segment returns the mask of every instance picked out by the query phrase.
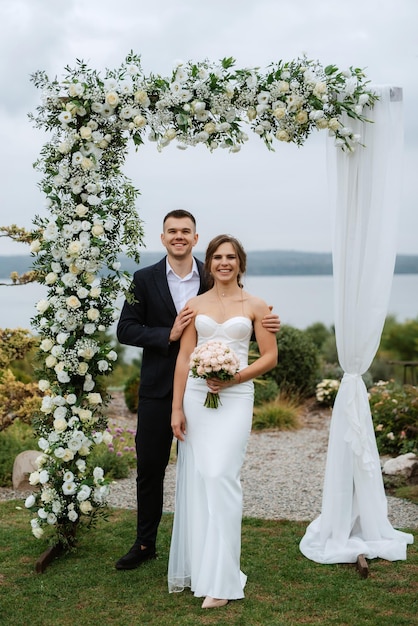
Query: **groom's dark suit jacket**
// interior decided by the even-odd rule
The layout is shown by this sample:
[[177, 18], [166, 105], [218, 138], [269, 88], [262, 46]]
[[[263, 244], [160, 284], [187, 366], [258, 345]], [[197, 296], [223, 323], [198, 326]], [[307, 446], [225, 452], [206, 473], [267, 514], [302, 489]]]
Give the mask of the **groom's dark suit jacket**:
[[[177, 314], [169, 289], [166, 273], [166, 256], [154, 265], [138, 270], [134, 275], [131, 288], [135, 301], [132, 305], [125, 301], [117, 327], [117, 337], [120, 343], [143, 348], [140, 384], [140, 394], [144, 397], [162, 397], [172, 393], [174, 372], [180, 341], [169, 343], [170, 332]], [[207, 288], [204, 276], [203, 264], [196, 258], [198, 270], [200, 275], [200, 288], [198, 293], [203, 293]]]

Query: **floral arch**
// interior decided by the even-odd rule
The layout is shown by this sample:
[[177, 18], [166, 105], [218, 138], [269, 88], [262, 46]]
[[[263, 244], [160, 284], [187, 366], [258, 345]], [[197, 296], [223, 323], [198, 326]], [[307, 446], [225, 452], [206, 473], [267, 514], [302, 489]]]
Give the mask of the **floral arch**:
[[122, 248], [138, 260], [138, 249], [142, 239], [142, 226], [135, 209], [137, 191], [121, 171], [130, 139], [137, 148], [147, 139], [156, 143], [158, 151], [175, 140], [180, 148], [203, 144], [210, 150], [228, 149], [231, 153], [240, 150], [247, 138], [244, 125], [259, 136], [271, 151], [278, 142], [302, 145], [313, 130], [325, 130], [334, 137], [336, 148], [351, 153], [361, 141], [360, 134], [347, 120], [358, 123], [367, 120], [362, 108], [370, 112], [377, 99], [360, 68], [341, 71], [335, 66], [322, 67], [320, 63], [303, 57], [294, 61], [273, 63], [263, 74], [258, 68], [235, 69], [233, 59], [227, 58], [216, 64], [207, 61], [177, 65], [169, 78], [143, 74], [139, 56], [130, 53], [119, 69], [106, 71], [103, 77], [79, 60], [74, 70], [67, 66], [63, 79], [49, 80], [44, 72], [35, 73], [31, 80], [42, 92], [42, 103], [30, 117], [37, 127], [52, 134], [35, 166], [42, 174], [41, 188], [48, 200], [49, 217], [35, 217], [31, 248], [39, 281], [48, 286], [48, 296], [38, 303], [33, 323], [41, 338], [40, 349], [44, 366], [38, 386], [45, 393], [37, 423], [40, 450], [39, 467], [30, 477], [31, 484], [41, 488], [26, 500], [26, 507], [35, 513], [31, 523], [35, 538], [45, 536], [68, 546], [79, 522], [91, 523], [104, 509], [109, 488], [103, 470], [89, 464], [89, 453], [93, 446], [109, 439], [106, 427], [106, 393], [102, 377], [110, 372], [117, 357], [111, 345], [103, 342], [103, 333], [115, 320], [114, 304], [127, 276], [119, 269], [118, 254]]

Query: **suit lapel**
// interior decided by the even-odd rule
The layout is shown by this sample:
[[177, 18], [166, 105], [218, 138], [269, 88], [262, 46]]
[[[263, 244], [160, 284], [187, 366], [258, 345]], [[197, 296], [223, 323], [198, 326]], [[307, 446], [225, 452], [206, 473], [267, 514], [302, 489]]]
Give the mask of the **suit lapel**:
[[166, 256], [162, 260], [157, 263], [154, 267], [154, 276], [156, 288], [158, 291], [162, 301], [168, 308], [171, 314], [175, 317], [177, 316], [177, 312], [169, 289], [166, 272]]

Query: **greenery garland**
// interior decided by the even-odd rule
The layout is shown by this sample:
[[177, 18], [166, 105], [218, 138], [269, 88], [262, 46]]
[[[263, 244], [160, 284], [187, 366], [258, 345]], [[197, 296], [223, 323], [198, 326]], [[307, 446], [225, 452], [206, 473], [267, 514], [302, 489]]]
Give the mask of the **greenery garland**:
[[105, 332], [116, 318], [114, 304], [127, 278], [119, 269], [117, 256], [122, 248], [137, 260], [143, 232], [135, 207], [138, 192], [121, 171], [131, 138], [137, 147], [146, 139], [156, 142], [159, 151], [175, 140], [181, 149], [204, 143], [211, 151], [224, 148], [236, 153], [248, 138], [242, 127], [246, 123], [272, 150], [275, 141], [302, 145], [313, 130], [324, 129], [334, 136], [336, 147], [351, 152], [362, 139], [342, 122], [348, 117], [365, 121], [364, 107], [372, 107], [376, 99], [361, 69], [341, 71], [335, 66], [322, 67], [319, 63], [305, 58], [272, 64], [263, 75], [258, 69], [234, 69], [234, 59], [226, 58], [216, 65], [207, 61], [176, 64], [170, 78], [143, 74], [139, 56], [130, 53], [118, 70], [106, 70], [104, 77], [79, 60], [74, 69], [67, 67], [64, 78], [50, 81], [43, 71], [32, 75], [34, 85], [42, 90], [42, 103], [30, 117], [36, 127], [52, 133], [35, 166], [43, 175], [40, 185], [47, 199], [50, 217], [35, 217], [30, 250], [36, 258], [33, 265], [41, 283], [48, 285], [48, 296], [37, 304], [37, 314], [32, 321], [41, 337], [42, 370], [39, 386], [44, 395], [36, 426], [41, 453], [37, 470], [30, 475], [30, 483], [41, 488], [26, 499], [26, 507], [35, 513], [31, 521], [33, 535], [39, 539], [48, 528], [47, 536], [65, 545], [71, 543], [79, 522], [92, 523], [104, 510], [109, 488], [102, 469], [89, 463], [89, 455], [94, 445], [110, 441], [111, 436], [106, 427], [105, 407], [108, 399], [102, 380], [111, 371], [117, 354], [104, 339]]

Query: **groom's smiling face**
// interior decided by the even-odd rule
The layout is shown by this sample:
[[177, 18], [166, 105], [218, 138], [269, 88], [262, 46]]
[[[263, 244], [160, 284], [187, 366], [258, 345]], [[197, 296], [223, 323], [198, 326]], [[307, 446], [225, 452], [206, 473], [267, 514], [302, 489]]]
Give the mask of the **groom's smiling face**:
[[195, 229], [195, 226], [191, 219], [187, 217], [181, 218], [169, 217], [165, 222], [164, 227], [164, 231], [161, 236], [161, 240], [169, 256], [178, 259], [182, 259], [191, 255], [192, 251], [198, 240], [198, 236]]

